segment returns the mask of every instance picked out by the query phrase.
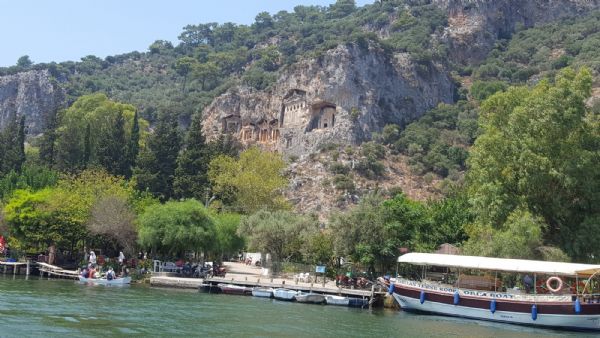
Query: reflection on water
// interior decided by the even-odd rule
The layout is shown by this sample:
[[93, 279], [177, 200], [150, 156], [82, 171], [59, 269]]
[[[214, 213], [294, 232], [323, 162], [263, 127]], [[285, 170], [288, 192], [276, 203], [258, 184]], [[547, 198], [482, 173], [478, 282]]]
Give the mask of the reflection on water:
[[444, 317], [420, 315], [386, 310], [371, 311], [339, 307], [298, 304], [250, 297], [206, 294], [191, 290], [160, 289], [137, 285], [121, 286], [84, 285], [74, 281], [41, 279], [32, 276], [27, 280], [17, 277], [0, 275], [0, 337], [49, 336], [122, 336], [134, 334], [146, 336], [198, 336], [311, 337], [492, 337], [582, 336], [582, 334]]

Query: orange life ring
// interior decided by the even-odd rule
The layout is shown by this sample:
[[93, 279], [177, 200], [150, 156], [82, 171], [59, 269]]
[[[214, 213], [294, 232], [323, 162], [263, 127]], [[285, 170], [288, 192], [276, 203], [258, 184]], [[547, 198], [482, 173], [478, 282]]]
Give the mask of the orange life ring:
[[[563, 282], [559, 277], [553, 276], [555, 277], [550, 277], [546, 282], [546, 286], [549, 291], [553, 293], [555, 293], [561, 290], [563, 286]], [[557, 281], [557, 287], [555, 288], [552, 287], [552, 283], [553, 281]]]

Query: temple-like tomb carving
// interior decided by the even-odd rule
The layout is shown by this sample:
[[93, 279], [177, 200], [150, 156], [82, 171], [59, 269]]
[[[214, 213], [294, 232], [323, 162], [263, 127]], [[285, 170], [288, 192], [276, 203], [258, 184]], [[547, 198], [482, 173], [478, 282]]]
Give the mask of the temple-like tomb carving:
[[283, 98], [279, 118], [267, 119], [266, 116], [275, 116], [274, 112], [262, 114], [264, 117], [257, 120], [246, 119], [242, 119], [239, 114], [234, 113], [226, 116], [221, 119], [221, 133], [235, 134], [239, 140], [247, 144], [256, 142], [259, 143], [272, 145], [278, 143], [283, 132], [286, 136], [282, 141], [286, 147], [290, 147], [296, 142], [288, 131], [295, 130], [298, 132], [310, 132], [314, 130], [324, 130], [333, 128], [336, 122], [336, 105], [327, 101], [319, 100], [315, 100], [309, 103], [305, 91], [298, 89], [291, 89]]
[[302, 90], [297, 89], [293, 89], [288, 92], [284, 97], [280, 117], [281, 127], [297, 127], [302, 126], [303, 122], [303, 118], [306, 114], [308, 109], [308, 105], [306, 101], [306, 92]]
[[222, 119], [222, 129], [221, 129], [223, 133], [233, 134], [239, 132], [241, 125], [241, 120], [239, 115], [235, 115], [233, 114], [227, 116]]
[[336, 106], [331, 103], [323, 101], [319, 101], [321, 102], [314, 103], [311, 108], [311, 118], [309, 123], [307, 127], [307, 131], [311, 131], [315, 129], [325, 129], [334, 127], [336, 110]]

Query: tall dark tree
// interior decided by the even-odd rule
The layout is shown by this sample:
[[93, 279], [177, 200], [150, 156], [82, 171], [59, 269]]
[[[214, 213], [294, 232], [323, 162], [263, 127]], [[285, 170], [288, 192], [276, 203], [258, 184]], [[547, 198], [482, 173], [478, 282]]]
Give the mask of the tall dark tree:
[[139, 152], [140, 128], [139, 129], [138, 113], [136, 109], [134, 116], [131, 130], [130, 137], [127, 148], [127, 152], [126, 177], [131, 177], [132, 171], [135, 166], [136, 162]]
[[124, 176], [126, 171], [126, 155], [127, 145], [124, 128], [124, 119], [123, 115], [120, 111], [115, 117], [112, 126], [110, 125], [103, 130], [102, 135], [99, 140], [98, 148], [96, 154], [99, 164], [103, 166], [110, 174]]
[[25, 126], [24, 117], [19, 119], [15, 113], [10, 117], [9, 122], [1, 133], [0, 140], [2, 144], [2, 150], [0, 153], [0, 174], [5, 174], [11, 171], [19, 172], [25, 160], [24, 141], [25, 143]]
[[86, 132], [84, 138], [84, 149], [83, 158], [84, 166], [88, 166], [90, 161], [91, 155], [91, 127], [89, 123], [88, 123], [86, 128]]
[[15, 168], [16, 171], [20, 172], [22, 167], [26, 160], [25, 147], [26, 128], [25, 123], [25, 117], [26, 116], [22, 115], [19, 121], [19, 126], [17, 134], [15, 147], [17, 151], [17, 155], [16, 159]]
[[41, 138], [39, 149], [39, 158], [41, 162], [49, 167], [53, 167], [55, 163], [55, 152], [56, 132], [58, 112], [54, 111], [46, 116], [46, 120], [44, 124], [43, 135]]
[[196, 114], [193, 119], [187, 134], [183, 148], [177, 159], [177, 168], [175, 172], [174, 189], [175, 196], [181, 198], [195, 198], [199, 200], [203, 200], [208, 182], [207, 174], [209, 162], [209, 154], [206, 147], [205, 138], [202, 132], [202, 118], [201, 114]]
[[149, 137], [147, 145], [139, 154], [134, 174], [137, 184], [138, 189], [143, 190], [147, 190], [163, 201], [170, 199], [173, 195], [173, 184], [177, 162], [177, 158], [180, 147], [180, 140], [177, 122], [174, 114], [162, 113], [159, 117], [154, 133]]

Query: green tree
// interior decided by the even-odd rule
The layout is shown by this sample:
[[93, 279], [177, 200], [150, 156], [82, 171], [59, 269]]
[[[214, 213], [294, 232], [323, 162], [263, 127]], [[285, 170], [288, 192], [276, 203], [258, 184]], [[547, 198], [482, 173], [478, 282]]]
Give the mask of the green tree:
[[182, 150], [177, 159], [177, 166], [173, 187], [175, 195], [180, 198], [195, 198], [198, 200], [203, 200], [205, 196], [208, 185], [208, 178], [209, 154], [202, 131], [202, 116], [198, 112], [194, 117], [188, 131]]
[[187, 82], [188, 76], [197, 63], [195, 59], [191, 57], [186, 56], [181, 58], [180, 58], [176, 61], [175, 66], [174, 66], [177, 73], [183, 77], [182, 94], [185, 94], [185, 90]]
[[[595, 233], [589, 226], [592, 219], [598, 219], [600, 195], [600, 157], [598, 151], [600, 144], [600, 124], [584, 103], [591, 93], [592, 76], [586, 68], [576, 72], [567, 68], [559, 73], [554, 84], [544, 80], [533, 88], [514, 87], [490, 97], [482, 104], [480, 122], [483, 133], [476, 141], [470, 155], [468, 176], [470, 199], [477, 217], [477, 223], [495, 229], [502, 229], [510, 214], [518, 208], [524, 208], [535, 217], [541, 217], [546, 225], [543, 231], [544, 243], [564, 249], [571, 257], [589, 261], [600, 254], [599, 248], [583, 238]], [[581, 231], [587, 231], [587, 235], [582, 236]]]
[[16, 64], [18, 67], [26, 69], [31, 67], [33, 64], [33, 63], [28, 55], [23, 55], [25, 56], [21, 56], [17, 61], [17, 64]]
[[270, 210], [287, 208], [287, 203], [280, 191], [286, 186], [287, 181], [283, 174], [285, 163], [279, 154], [262, 151], [255, 146], [241, 153], [238, 160], [225, 155], [220, 156], [211, 161], [208, 175], [213, 188], [213, 192], [223, 200], [232, 199], [233, 208], [249, 214], [265, 208]]
[[172, 201], [150, 207], [138, 217], [139, 233], [138, 231], [139, 244], [160, 254], [175, 255], [181, 255], [187, 251], [204, 252], [212, 250], [215, 246], [215, 242], [217, 238], [215, 223], [202, 203], [192, 199], [180, 202]]
[[271, 254], [273, 262], [277, 263], [295, 261], [300, 261], [302, 257], [303, 237], [307, 234], [318, 232], [318, 220], [302, 215], [297, 215], [287, 211], [270, 211], [262, 210], [243, 218], [239, 227], [238, 234], [246, 238], [249, 249]]
[[244, 249], [245, 243], [244, 238], [237, 233], [240, 225], [241, 217], [239, 214], [227, 213], [218, 213], [213, 216], [214, 222], [215, 220], [217, 241], [218, 244], [214, 251], [222, 258], [230, 257], [234, 255], [239, 251]]
[[[57, 129], [56, 154], [57, 167], [63, 171], [75, 172], [88, 165], [106, 165], [110, 162], [122, 164], [126, 159], [127, 153], [123, 137], [128, 140], [131, 136], [130, 132], [136, 110], [133, 106], [109, 100], [105, 94], [84, 95], [78, 99], [66, 110], [62, 112], [59, 118], [60, 123]], [[112, 168], [107, 168], [122, 175], [123, 169], [116, 170]], [[143, 128], [147, 126], [147, 121], [139, 121]], [[99, 146], [102, 141], [102, 149], [99, 154]], [[87, 135], [88, 125], [92, 126]], [[109, 145], [113, 140], [116, 144]], [[99, 163], [101, 156], [103, 163]], [[114, 140], [106, 139], [117, 137]], [[85, 161], [89, 153], [89, 159]], [[117, 151], [116, 147], [121, 147]]]

